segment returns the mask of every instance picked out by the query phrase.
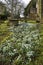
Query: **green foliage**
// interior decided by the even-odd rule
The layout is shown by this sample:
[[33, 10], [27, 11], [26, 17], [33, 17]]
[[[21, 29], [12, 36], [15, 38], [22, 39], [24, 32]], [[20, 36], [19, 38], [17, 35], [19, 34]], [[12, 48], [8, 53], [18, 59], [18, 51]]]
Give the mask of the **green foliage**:
[[[12, 36], [11, 34], [9, 38], [4, 41], [6, 42], [3, 42], [3, 45], [1, 42], [0, 47], [0, 54], [2, 57], [1, 56], [0, 61], [2, 61], [4, 65], [7, 63], [8, 63], [11, 65], [31, 65], [34, 64], [33, 61], [35, 62], [39, 56], [40, 54], [39, 45], [40, 47], [39, 40], [39, 31], [36, 26], [36, 24], [25, 23], [21, 24], [19, 26], [15, 27], [14, 26], [10, 27], [9, 26], [9, 31], [13, 33]], [[3, 60], [3, 58], [4, 58], [4, 59]], [[32, 64], [31, 63], [32, 61]], [[7, 64], [7, 65], [8, 65], [9, 64]]]

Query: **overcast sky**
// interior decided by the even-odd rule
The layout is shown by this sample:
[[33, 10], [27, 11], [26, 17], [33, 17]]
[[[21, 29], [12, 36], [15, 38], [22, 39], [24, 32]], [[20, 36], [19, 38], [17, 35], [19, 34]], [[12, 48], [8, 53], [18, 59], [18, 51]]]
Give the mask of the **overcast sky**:
[[26, 5], [32, 0], [23, 0], [23, 1]]

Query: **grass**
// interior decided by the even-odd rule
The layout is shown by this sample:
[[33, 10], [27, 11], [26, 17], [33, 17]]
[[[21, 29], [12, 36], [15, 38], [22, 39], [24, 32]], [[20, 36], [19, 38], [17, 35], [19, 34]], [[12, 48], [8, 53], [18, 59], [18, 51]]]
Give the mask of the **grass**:
[[13, 33], [8, 30], [9, 27], [11, 27], [7, 25], [8, 21], [4, 21], [1, 25], [0, 23], [0, 43], [2, 43], [6, 41]]
[[34, 20], [30, 20], [27, 22], [32, 23], [33, 23], [33, 24], [37, 22]]

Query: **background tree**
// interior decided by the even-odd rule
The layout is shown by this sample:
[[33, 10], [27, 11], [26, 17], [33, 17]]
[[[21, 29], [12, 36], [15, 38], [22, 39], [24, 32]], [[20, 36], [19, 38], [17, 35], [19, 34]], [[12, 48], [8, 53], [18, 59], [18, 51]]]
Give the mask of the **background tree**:
[[4, 0], [6, 1], [6, 5], [8, 12], [9, 10], [11, 14], [11, 18], [15, 18], [13, 17], [17, 18], [20, 17], [20, 14], [24, 8], [24, 6], [21, 0]]

